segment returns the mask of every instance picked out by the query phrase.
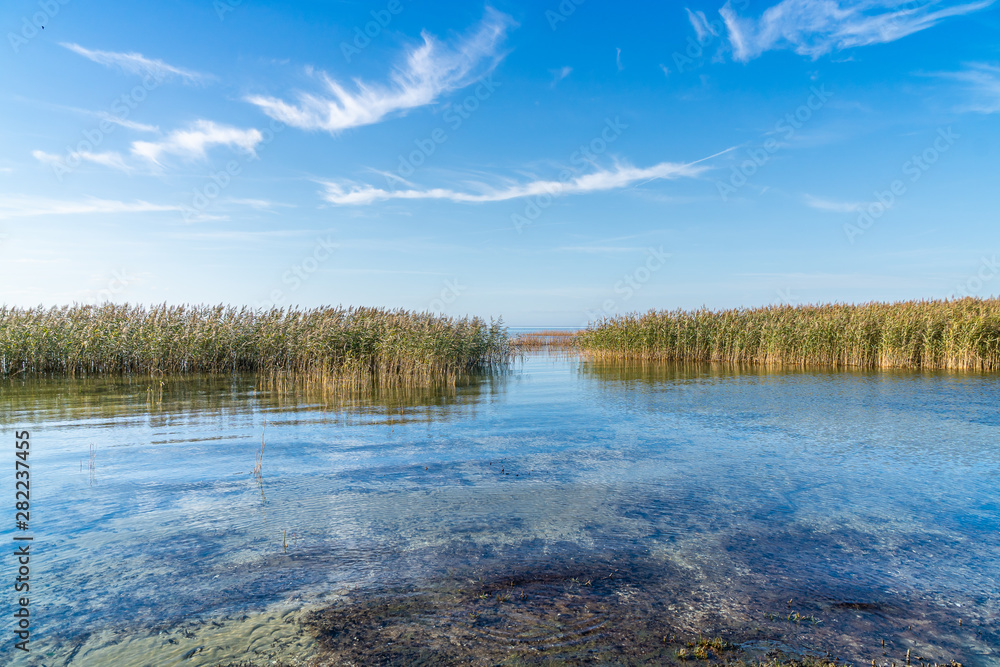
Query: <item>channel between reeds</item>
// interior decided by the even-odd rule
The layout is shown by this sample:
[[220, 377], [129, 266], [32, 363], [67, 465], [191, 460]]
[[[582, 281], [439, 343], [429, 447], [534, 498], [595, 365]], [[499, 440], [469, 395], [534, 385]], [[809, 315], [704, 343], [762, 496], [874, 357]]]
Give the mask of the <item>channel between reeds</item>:
[[373, 308], [254, 309], [219, 306], [138, 306], [107, 304], [103, 305], [27, 309], [0, 307], [0, 377], [22, 374], [61, 374], [72, 375], [116, 374], [255, 373], [274, 384], [284, 384], [291, 378], [322, 383], [336, 383], [343, 388], [422, 386], [455, 382], [465, 376], [506, 366], [512, 355], [512, 344], [501, 321], [487, 322], [479, 318], [454, 318], [410, 311]]
[[779, 306], [722, 310], [658, 311], [605, 318], [575, 335], [575, 345], [583, 352], [596, 358], [826, 366], [873, 368], [909, 368], [1000, 371], [1000, 298], [955, 300], [928, 300], [885, 303]]
[[512, 341], [513, 345], [518, 352], [525, 352], [543, 350], [557, 350], [572, 349], [576, 331], [560, 330], [544, 330], [540, 331], [521, 333], [514, 337]]

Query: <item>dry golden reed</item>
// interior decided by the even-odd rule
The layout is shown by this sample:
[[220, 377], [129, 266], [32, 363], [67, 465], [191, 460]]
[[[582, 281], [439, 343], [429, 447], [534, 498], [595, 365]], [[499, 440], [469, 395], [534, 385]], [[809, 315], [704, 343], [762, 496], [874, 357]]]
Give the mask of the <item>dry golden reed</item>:
[[1000, 370], [1000, 298], [953, 300], [931, 300], [853, 305], [842, 304], [685, 311], [658, 311], [605, 318], [579, 333], [575, 340], [581, 350], [594, 356], [616, 359], [668, 360], [766, 364], [848, 366], [867, 368], [900, 368]]
[[103, 305], [27, 309], [0, 307], [0, 376], [24, 373], [90, 374], [257, 373], [278, 378], [292, 376], [360, 385], [426, 384], [500, 366], [510, 361], [512, 345], [500, 321], [486, 322], [478, 318], [453, 318], [426, 313], [372, 308], [256, 309], [218, 306], [138, 306], [107, 304]]

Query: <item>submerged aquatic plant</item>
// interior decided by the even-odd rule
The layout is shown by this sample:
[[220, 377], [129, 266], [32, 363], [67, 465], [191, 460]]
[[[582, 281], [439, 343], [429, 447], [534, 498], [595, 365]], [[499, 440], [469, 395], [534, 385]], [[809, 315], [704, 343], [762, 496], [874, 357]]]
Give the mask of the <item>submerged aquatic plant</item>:
[[697, 361], [736, 363], [944, 369], [1000, 370], [1000, 298], [951, 300], [931, 300], [890, 303], [840, 304], [686, 311], [656, 311], [605, 318], [577, 334], [575, 341], [579, 348], [592, 356], [616, 359]]
[[89, 446], [89, 461], [88, 465], [90, 484], [93, 485], [96, 480], [96, 445], [92, 443]]
[[260, 448], [257, 454], [255, 466], [251, 473], [260, 480], [262, 477], [262, 463], [265, 446], [266, 418], [262, 428], [262, 435]]

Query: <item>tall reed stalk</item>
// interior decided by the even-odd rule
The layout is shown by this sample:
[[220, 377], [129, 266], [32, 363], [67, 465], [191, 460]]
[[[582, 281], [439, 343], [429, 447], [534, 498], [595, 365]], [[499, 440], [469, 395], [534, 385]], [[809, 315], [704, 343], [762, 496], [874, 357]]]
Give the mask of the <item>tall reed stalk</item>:
[[153, 307], [108, 304], [102, 305], [27, 309], [0, 307], [0, 377], [23, 373], [90, 374], [141, 374], [257, 372], [273, 378], [302, 377], [360, 385], [421, 385], [503, 365], [511, 358], [511, 344], [503, 324], [474, 318], [457, 319], [425, 313], [371, 308], [333, 308], [256, 310], [249, 308], [162, 305]]
[[727, 362], [736, 363], [846, 366], [869, 368], [902, 368], [1000, 370], [1000, 298], [955, 300], [930, 300], [853, 305], [841, 304], [686, 311], [657, 311], [606, 318], [576, 335], [576, 344], [581, 350], [599, 358]]

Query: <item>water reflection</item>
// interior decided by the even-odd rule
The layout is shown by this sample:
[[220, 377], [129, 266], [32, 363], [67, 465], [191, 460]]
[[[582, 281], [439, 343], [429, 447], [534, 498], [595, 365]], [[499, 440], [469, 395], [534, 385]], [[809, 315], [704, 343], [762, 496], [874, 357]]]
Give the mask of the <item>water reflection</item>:
[[285, 382], [278, 384], [254, 375], [200, 375], [137, 377], [88, 377], [82, 378], [48, 377], [0, 379], [0, 423], [11, 423], [17, 420], [36, 422], [103, 420], [134, 416], [148, 416], [163, 423], [175, 417], [197, 415], [212, 419], [226, 414], [267, 411], [337, 412], [342, 417], [361, 414], [382, 415], [389, 419], [423, 419], [444, 420], [463, 413], [448, 408], [471, 406], [502, 393], [509, 372], [498, 371], [494, 373], [462, 378], [458, 383], [430, 386], [374, 387], [362, 393], [341, 390], [336, 384]]

